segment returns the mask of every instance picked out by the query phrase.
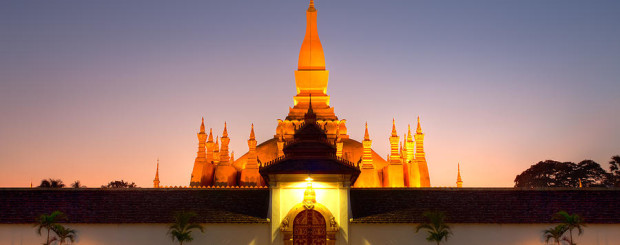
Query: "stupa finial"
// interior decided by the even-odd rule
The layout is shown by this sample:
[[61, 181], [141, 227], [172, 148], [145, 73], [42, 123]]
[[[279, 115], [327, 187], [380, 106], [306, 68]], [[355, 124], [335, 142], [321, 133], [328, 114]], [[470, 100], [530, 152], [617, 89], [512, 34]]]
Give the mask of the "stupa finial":
[[457, 163], [457, 179], [456, 183], [458, 188], [462, 188], [462, 183], [463, 183], [460, 173], [460, 163]]
[[202, 117], [200, 129], [200, 133], [205, 133], [204, 118], [205, 117]]
[[308, 10], [306, 11], [311, 12], [312, 12], [316, 11], [314, 3], [314, 0], [310, 0]]
[[417, 120], [417, 127], [416, 132], [417, 134], [421, 134], [422, 132], [420, 121], [420, 117], [418, 115]]
[[366, 121], [365, 125], [365, 129], [364, 140], [370, 140], [369, 134], [368, 131], [368, 126]]
[[222, 135], [223, 138], [228, 136], [227, 129], [227, 124], [225, 121], [225, 126], [223, 132], [223, 137]]
[[159, 158], [158, 156], [157, 161], [156, 174], [154, 179], [153, 182], [153, 187], [155, 188], [159, 188], [160, 181], [159, 178]]
[[395, 119], [393, 118], [392, 133], [392, 137], [396, 137], [398, 136], [397, 133], [395, 123]]
[[252, 122], [251, 127], [250, 140], [255, 140], [255, 135], [253, 123]]

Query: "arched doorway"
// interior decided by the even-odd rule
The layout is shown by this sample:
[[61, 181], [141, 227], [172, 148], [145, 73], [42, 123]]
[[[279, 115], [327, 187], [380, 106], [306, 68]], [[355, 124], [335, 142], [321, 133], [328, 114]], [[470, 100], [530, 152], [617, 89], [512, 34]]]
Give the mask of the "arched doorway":
[[324, 216], [319, 212], [312, 209], [308, 209], [301, 212], [294, 218], [293, 227], [293, 245], [326, 245], [327, 241], [327, 235], [326, 224]]

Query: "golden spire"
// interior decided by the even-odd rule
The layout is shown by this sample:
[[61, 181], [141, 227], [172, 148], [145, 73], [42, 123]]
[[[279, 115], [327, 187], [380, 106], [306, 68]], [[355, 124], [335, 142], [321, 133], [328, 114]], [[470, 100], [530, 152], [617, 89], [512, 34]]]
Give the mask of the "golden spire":
[[225, 126], [223, 131], [223, 135], [222, 138], [224, 138], [228, 136], [227, 129], [227, 124], [225, 121]]
[[400, 163], [400, 159], [399, 144], [400, 142], [399, 137], [397, 133], [395, 123], [395, 119], [393, 119], [392, 132], [390, 139], [389, 137], [391, 151], [390, 149], [389, 162], [392, 163]]
[[421, 134], [422, 132], [420, 121], [420, 117], [418, 115], [417, 122], [417, 127], [416, 132], [417, 134]]
[[368, 126], [366, 121], [365, 128], [365, 133], [364, 138], [365, 142], [366, 140], [370, 140], [368, 130]]
[[250, 139], [247, 141], [249, 150], [247, 154], [245, 168], [249, 168], [256, 169], [257, 167], [257, 155], [256, 150], [257, 142], [255, 138], [253, 123], [252, 126], [250, 135]]
[[365, 128], [365, 132], [364, 139], [362, 143], [363, 148], [362, 149], [362, 168], [367, 169], [374, 169], [374, 165], [372, 163], [372, 150], [371, 148], [372, 142], [370, 139], [368, 131], [368, 126], [366, 121]]
[[408, 124], [408, 129], [407, 138], [406, 136], [407, 141], [411, 141], [413, 140], [412, 137], [410, 124]]
[[156, 172], [155, 179], [157, 179], [158, 181], [159, 177], [158, 171], [159, 169], [159, 158], [157, 158]]
[[213, 142], [212, 132], [212, 128], [210, 128], [210, 130], [208, 138], [208, 142]]
[[230, 158], [230, 162], [234, 163], [234, 151], [232, 151], [231, 154]]
[[314, 1], [310, 1], [310, 4], [306, 14], [307, 23], [305, 36], [301, 48], [298, 63], [298, 70], [325, 70], [325, 64], [324, 55], [321, 43], [319, 37], [317, 27], [317, 13], [314, 7]]
[[306, 12], [306, 32], [299, 52], [298, 67], [295, 73], [295, 80], [297, 93], [294, 99], [294, 107], [289, 109], [289, 113], [286, 119], [292, 119], [299, 120], [303, 119], [308, 107], [309, 96], [312, 95], [314, 104], [315, 113], [318, 119], [327, 120], [336, 120], [338, 119], [333, 110], [329, 105], [330, 98], [327, 94], [329, 71], [326, 70], [324, 52], [319, 37], [317, 27], [317, 11], [315, 8], [314, 1], [310, 1], [309, 6]]
[[230, 140], [228, 137], [227, 127], [227, 123], [225, 121], [225, 126], [223, 131], [223, 135], [221, 138], [221, 146], [219, 154], [220, 154], [219, 158], [220, 160], [219, 164], [222, 165], [226, 165], [230, 164], [229, 145]]
[[250, 140], [255, 140], [255, 136], [253, 123], [252, 122], [251, 127]]
[[392, 133], [392, 137], [396, 137], [398, 136], [397, 133], [395, 125], [395, 120], [393, 117], [393, 122]]
[[156, 173], [155, 177], [153, 181], [154, 185], [154, 188], [159, 188], [159, 182], [160, 184], [159, 177], [159, 158], [157, 158], [157, 162]]
[[460, 173], [460, 163], [458, 163], [457, 166], [458, 170], [457, 171], [457, 179], [456, 183], [458, 188], [462, 188], [463, 181], [462, 180]]
[[204, 118], [203, 116], [202, 118], [202, 123], [201, 121], [200, 131], [201, 133], [205, 133]]
[[199, 143], [197, 159], [199, 158], [201, 159], [205, 157], [206, 155], [205, 150], [206, 152], [206, 146], [207, 136], [205, 132], [204, 119], [203, 117], [202, 120], [200, 128], [200, 132], [196, 134], [199, 140]]

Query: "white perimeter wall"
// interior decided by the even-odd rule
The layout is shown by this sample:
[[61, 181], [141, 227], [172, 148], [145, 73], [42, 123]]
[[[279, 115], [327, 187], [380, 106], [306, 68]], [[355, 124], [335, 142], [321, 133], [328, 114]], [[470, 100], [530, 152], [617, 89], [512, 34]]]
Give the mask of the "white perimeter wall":
[[[552, 224], [453, 224], [452, 227], [453, 236], [444, 245], [538, 245], [545, 244], [542, 235], [542, 230], [555, 226]], [[415, 226], [418, 224], [350, 224], [351, 244], [360, 245], [392, 245], [403, 244], [414, 245], [418, 244], [423, 245], [435, 245], [425, 240], [427, 234], [421, 230], [419, 233], [415, 233]], [[574, 236], [576, 243], [580, 245], [616, 245], [620, 244], [620, 224], [606, 225], [589, 224], [585, 229], [581, 236]]]
[[[167, 235], [168, 225], [164, 224], [66, 224], [67, 227], [77, 230], [77, 239], [74, 244], [95, 245], [164, 245], [179, 244], [172, 242], [171, 238]], [[191, 243], [184, 243], [189, 245], [206, 244], [212, 245], [219, 244], [242, 245], [260, 245], [269, 243], [269, 224], [205, 224], [205, 234], [198, 231], [192, 231], [194, 239]], [[36, 232], [35, 227], [31, 224], [0, 224], [0, 245], [30, 245], [41, 244], [45, 242], [45, 231], [40, 237]]]
[[[74, 244], [97, 245], [142, 245], [169, 245], [174, 244], [167, 235], [167, 224], [68, 224], [67, 227], [78, 230], [78, 238]], [[542, 230], [554, 226], [550, 224], [517, 225], [479, 224], [458, 225], [452, 224], [453, 235], [445, 245], [543, 245]], [[434, 245], [425, 240], [426, 232], [415, 233], [415, 224], [351, 224], [349, 228], [350, 234], [350, 245], [387, 245], [391, 244], [426, 245]], [[214, 245], [220, 244], [241, 245], [258, 245], [269, 244], [269, 236], [270, 228], [268, 224], [207, 224], [205, 233], [193, 232], [195, 240], [187, 245], [209, 244]], [[43, 243], [45, 238], [36, 234], [35, 228], [29, 224], [0, 224], [0, 245], [30, 245]], [[620, 245], [620, 224], [608, 225], [589, 224], [585, 229], [584, 234], [576, 238], [576, 242], [580, 245]]]

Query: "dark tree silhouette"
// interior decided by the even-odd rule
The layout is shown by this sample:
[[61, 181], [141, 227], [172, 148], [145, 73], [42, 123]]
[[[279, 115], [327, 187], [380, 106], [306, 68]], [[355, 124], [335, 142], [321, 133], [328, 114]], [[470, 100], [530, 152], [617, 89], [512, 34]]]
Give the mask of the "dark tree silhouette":
[[603, 170], [599, 164], [591, 160], [585, 160], [576, 164], [571, 162], [560, 162], [552, 160], [546, 160], [533, 165], [522, 173], [516, 176], [515, 180], [515, 187], [524, 187], [528, 188], [545, 187], [579, 187], [581, 181], [582, 187], [610, 186], [611, 184], [610, 174]]
[[62, 180], [49, 178], [50, 179], [43, 179], [38, 187], [43, 188], [62, 188], [65, 186]]
[[133, 182], [129, 183], [130, 182], [126, 182], [123, 180], [119, 180], [121, 181], [112, 181], [107, 184], [107, 186], [102, 186], [102, 188], [135, 188], [136, 186], [137, 185]]
[[616, 155], [615, 157], [614, 155], [609, 163], [611, 165], [609, 166], [611, 171], [611, 176], [615, 187], [620, 187], [620, 155]]
[[75, 182], [71, 184], [71, 187], [74, 188], [86, 188], [86, 186], [82, 185], [80, 181], [78, 180], [75, 181]]

